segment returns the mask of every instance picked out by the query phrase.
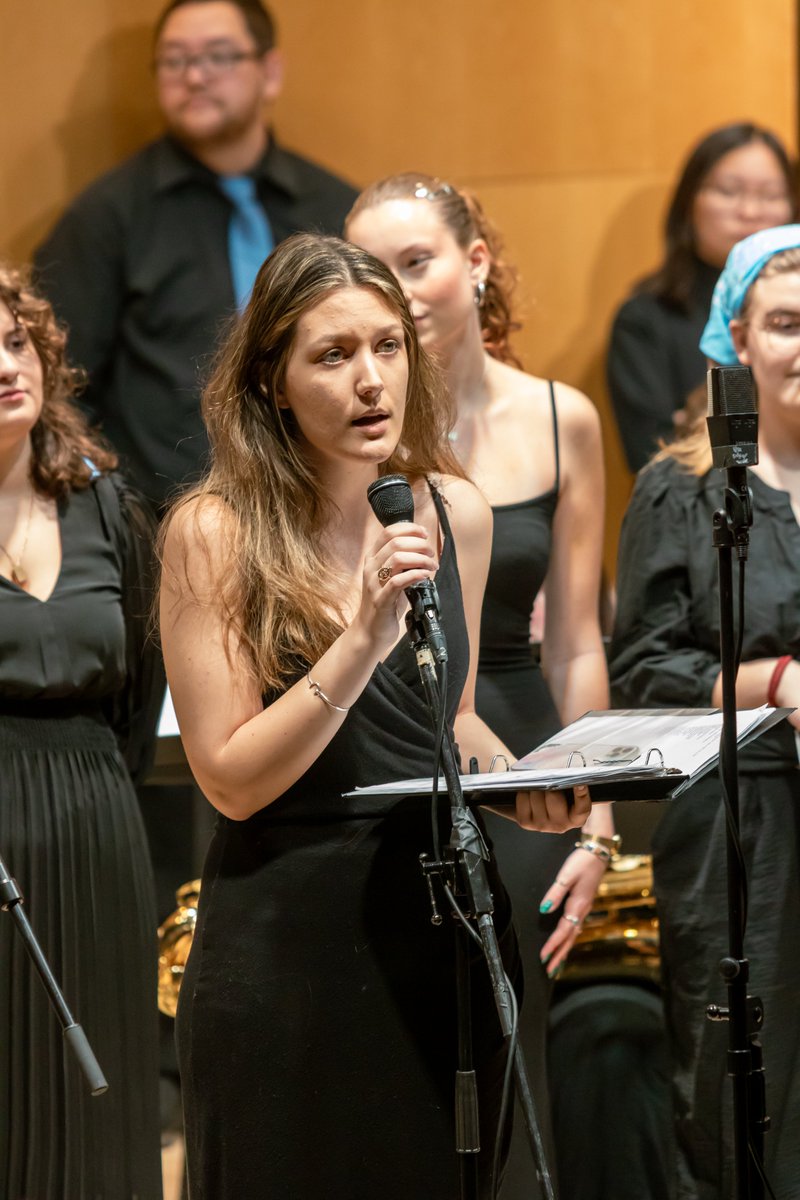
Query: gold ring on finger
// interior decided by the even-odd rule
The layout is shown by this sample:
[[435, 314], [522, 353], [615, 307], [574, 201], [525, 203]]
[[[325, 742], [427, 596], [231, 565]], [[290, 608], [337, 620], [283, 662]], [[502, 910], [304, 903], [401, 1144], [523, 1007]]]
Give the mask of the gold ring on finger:
[[377, 573], [379, 582], [383, 586], [392, 576], [392, 569], [388, 566], [382, 566]]

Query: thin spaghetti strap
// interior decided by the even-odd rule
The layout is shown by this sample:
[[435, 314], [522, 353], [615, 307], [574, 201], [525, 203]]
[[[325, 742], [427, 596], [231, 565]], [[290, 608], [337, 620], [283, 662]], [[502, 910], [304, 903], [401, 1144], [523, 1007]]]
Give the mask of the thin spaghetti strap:
[[440, 527], [443, 537], [443, 543], [446, 541], [452, 541], [451, 529], [447, 515], [445, 502], [440, 492], [429, 479], [426, 479], [436, 509]]
[[555, 463], [555, 480], [554, 489], [557, 494], [560, 490], [560, 459], [559, 444], [558, 425], [554, 381], [548, 380], [549, 386], [553, 424], [554, 449]]

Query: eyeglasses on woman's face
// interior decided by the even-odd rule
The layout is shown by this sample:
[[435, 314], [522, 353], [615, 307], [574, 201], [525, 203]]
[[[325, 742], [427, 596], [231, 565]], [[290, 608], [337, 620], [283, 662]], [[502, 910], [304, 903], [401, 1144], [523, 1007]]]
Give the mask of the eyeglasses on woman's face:
[[800, 311], [780, 311], [768, 313], [763, 317], [754, 321], [744, 321], [743, 324], [749, 325], [763, 335], [766, 341], [773, 351], [777, 353], [796, 351], [800, 344]]
[[790, 201], [784, 188], [753, 188], [734, 180], [723, 179], [716, 181], [712, 180], [705, 184], [701, 190], [720, 205], [733, 208], [748, 205], [765, 212], [784, 212]]

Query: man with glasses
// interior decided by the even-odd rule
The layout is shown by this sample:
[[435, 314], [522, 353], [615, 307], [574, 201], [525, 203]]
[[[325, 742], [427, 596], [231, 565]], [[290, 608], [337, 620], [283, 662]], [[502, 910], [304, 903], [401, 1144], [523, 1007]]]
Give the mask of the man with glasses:
[[197, 475], [208, 449], [198, 407], [201, 387], [223, 320], [245, 304], [258, 267], [275, 244], [298, 229], [338, 233], [356, 194], [345, 182], [278, 144], [263, 118], [281, 91], [282, 65], [271, 17], [259, 0], [171, 0], [155, 27], [153, 70], [167, 134], [97, 181], [73, 202], [34, 257], [42, 285], [70, 330], [71, 359], [89, 372], [84, 403], [120, 454], [124, 468], [156, 507], [176, 488]]

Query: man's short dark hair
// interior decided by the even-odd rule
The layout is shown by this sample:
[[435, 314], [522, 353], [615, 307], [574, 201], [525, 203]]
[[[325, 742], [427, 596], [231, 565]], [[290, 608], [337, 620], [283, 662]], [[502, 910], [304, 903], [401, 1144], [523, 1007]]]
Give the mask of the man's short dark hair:
[[[223, 0], [239, 10], [242, 14], [248, 29], [256, 45], [258, 53], [264, 55], [276, 45], [276, 29], [273, 17], [260, 0]], [[154, 32], [154, 42], [158, 41], [167, 20], [173, 12], [184, 5], [213, 2], [213, 0], [171, 0], [158, 17]]]

